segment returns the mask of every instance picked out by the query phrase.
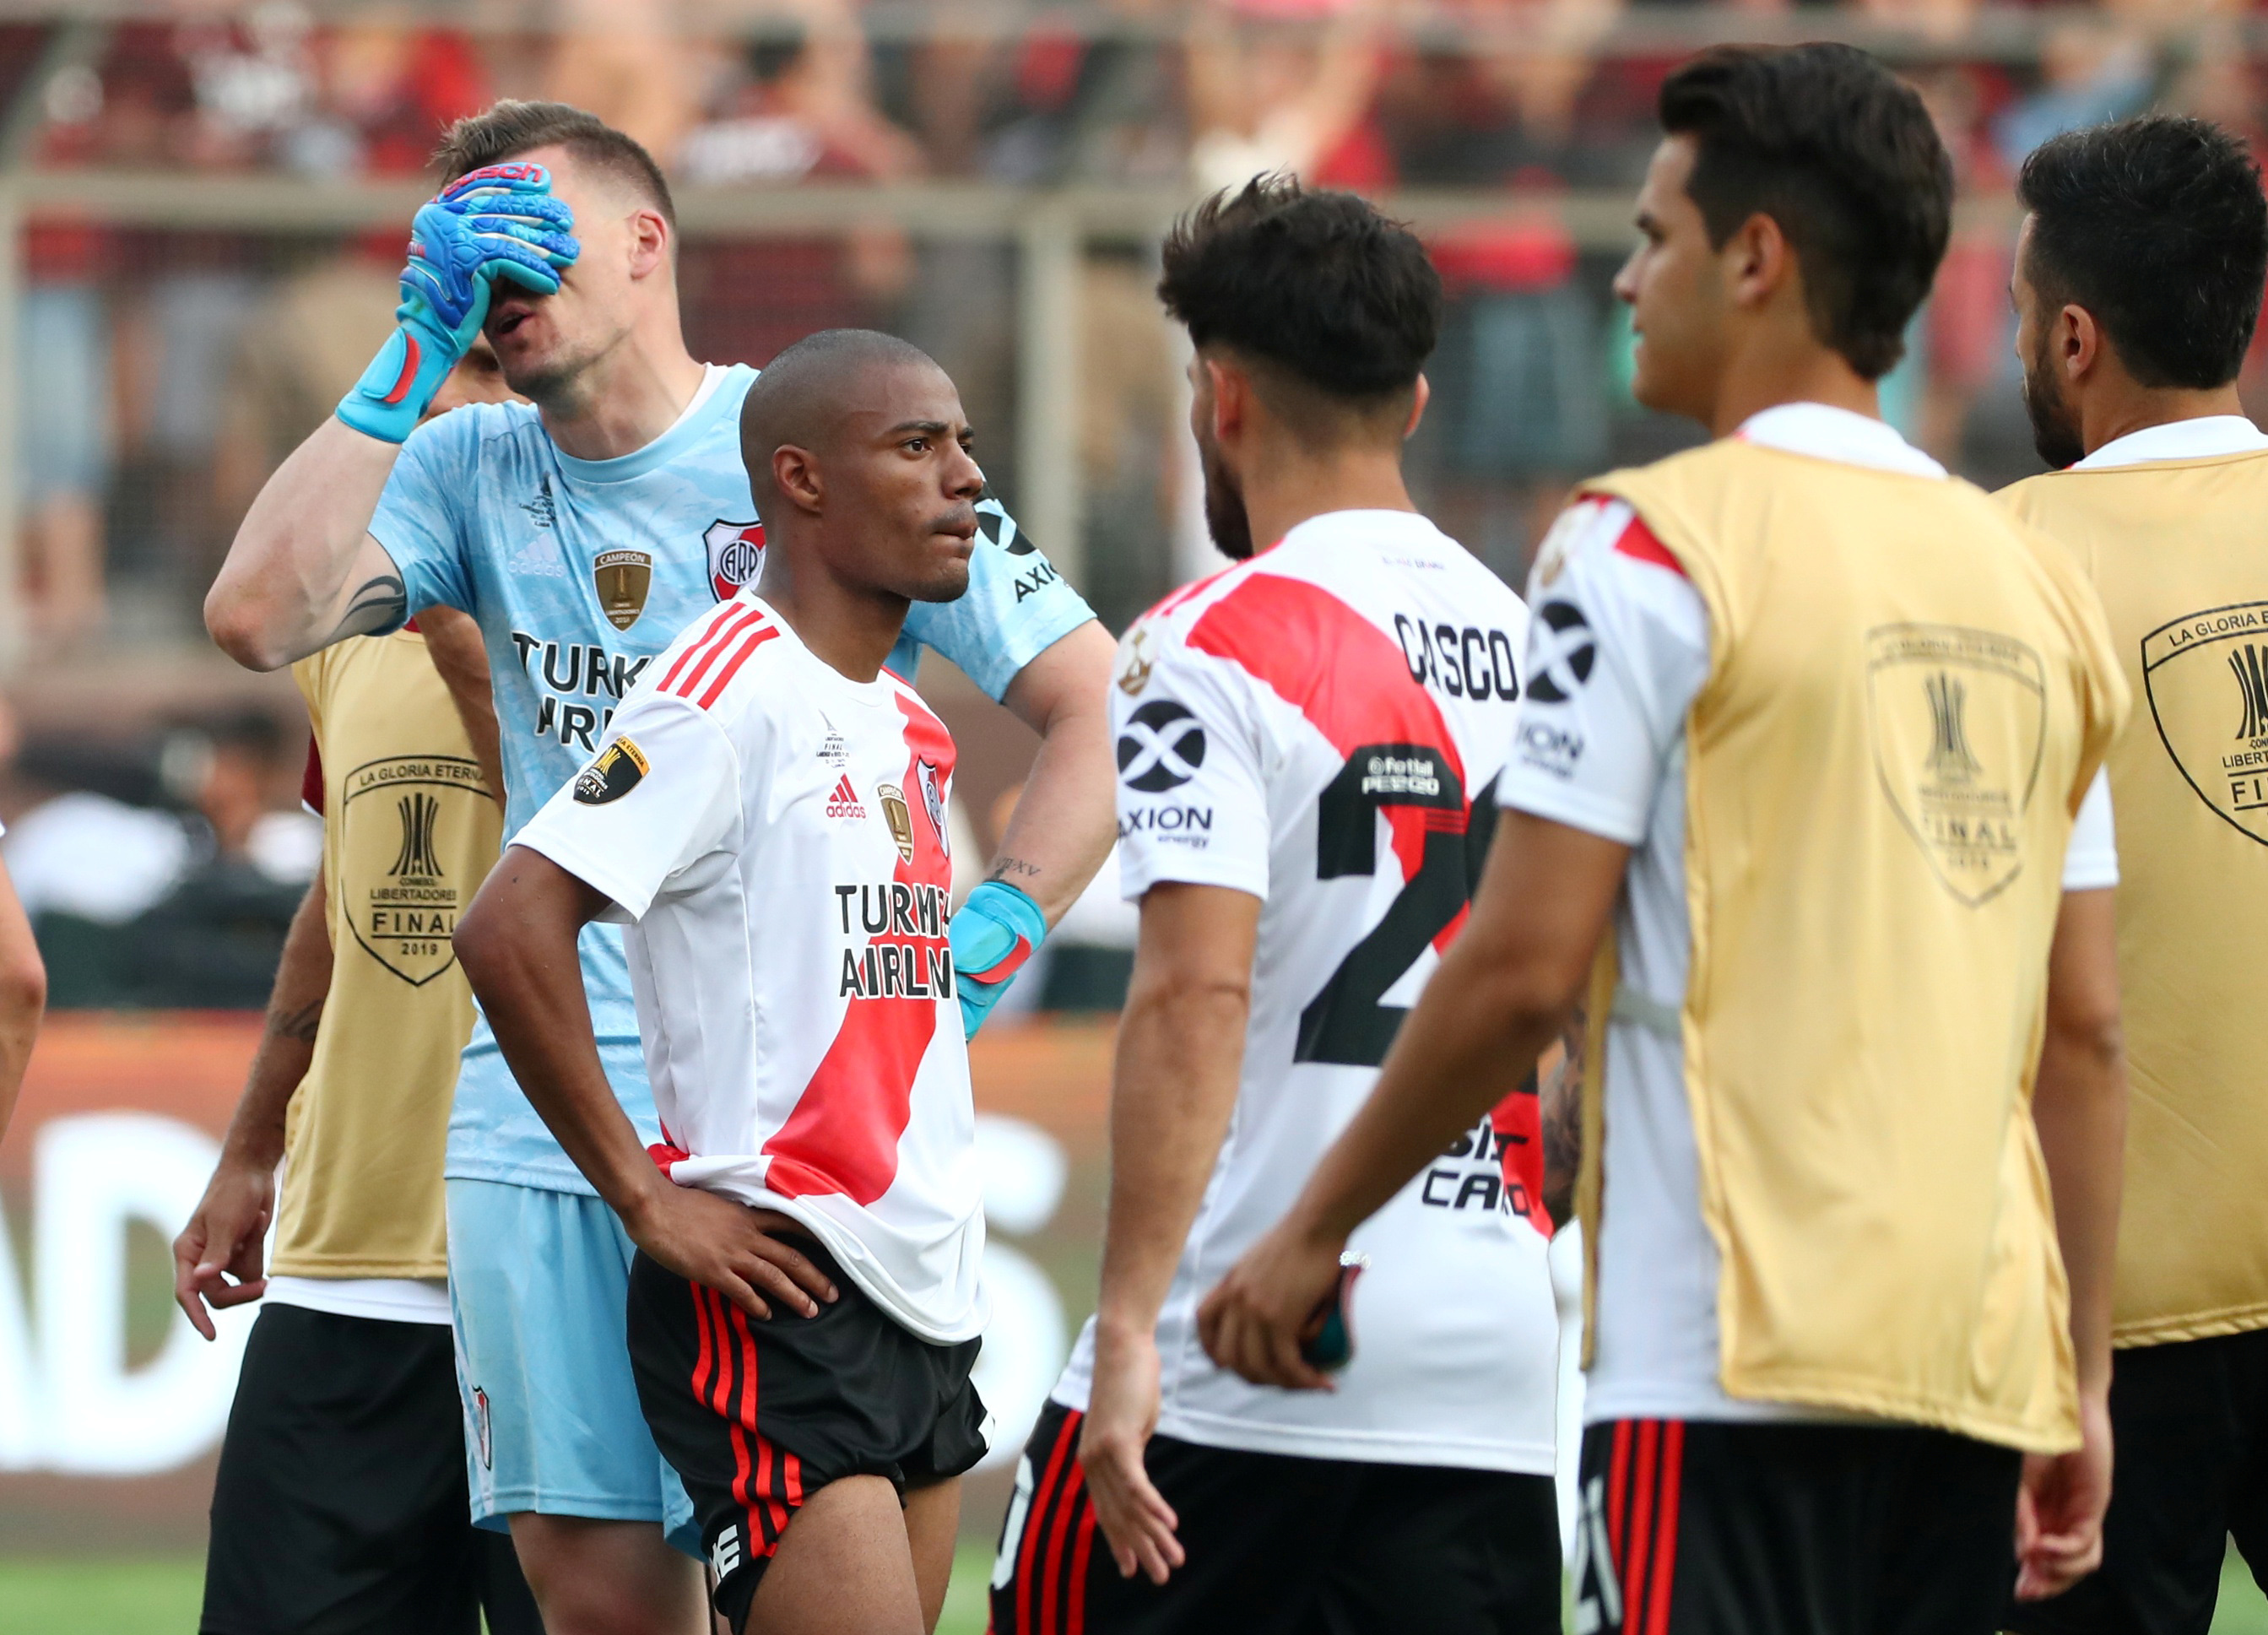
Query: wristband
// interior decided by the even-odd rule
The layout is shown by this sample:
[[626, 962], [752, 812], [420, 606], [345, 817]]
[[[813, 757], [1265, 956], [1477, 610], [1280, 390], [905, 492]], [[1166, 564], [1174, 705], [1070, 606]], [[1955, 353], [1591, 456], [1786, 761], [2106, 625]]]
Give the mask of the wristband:
[[986, 880], [975, 888], [951, 920], [950, 934], [957, 995], [961, 1009], [966, 1036], [973, 1038], [995, 1003], [1047, 937], [1046, 921], [1035, 902], [1021, 889], [999, 880]]

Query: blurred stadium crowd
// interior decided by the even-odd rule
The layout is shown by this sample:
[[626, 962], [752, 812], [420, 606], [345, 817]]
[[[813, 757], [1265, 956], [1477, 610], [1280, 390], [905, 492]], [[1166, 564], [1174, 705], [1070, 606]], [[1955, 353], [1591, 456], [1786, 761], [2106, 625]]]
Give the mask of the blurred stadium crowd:
[[[1078, 538], [1044, 541], [1116, 629], [1203, 560], [1179, 439], [1179, 364], [1151, 292], [1156, 225], [1197, 194], [1277, 167], [1410, 206], [1454, 296], [1411, 484], [1441, 524], [1512, 580], [1572, 479], [1687, 440], [1628, 400], [1624, 328], [1607, 287], [1626, 241], [1627, 200], [1653, 143], [1653, 92], [1674, 63], [1711, 40], [1843, 36], [1881, 52], [1922, 91], [1956, 160], [1964, 203], [1953, 248], [1885, 397], [1890, 417], [1932, 453], [1990, 485], [2036, 470], [2009, 348], [2010, 181], [2025, 152], [2055, 131], [2158, 106], [2213, 117], [2268, 151], [2261, 84], [2268, 5], [2230, 0], [1977, 5], [1974, 0], [1089, 0], [1085, 4], [865, 4], [856, 0], [464, 0], [452, 5], [173, 4], [18, 6], [0, 33], [0, 180], [32, 179], [17, 220], [15, 589], [21, 727], [5, 730], [7, 856], [48, 945], [56, 1004], [257, 1004], [314, 848], [296, 812], [299, 738], [287, 714], [193, 682], [152, 684], [152, 655], [199, 649], [198, 604], [249, 497], [337, 398], [389, 329], [402, 232], [438, 129], [501, 95], [554, 97], [591, 108], [664, 158], [688, 207], [681, 284], [696, 355], [759, 363], [811, 329], [854, 323], [903, 333], [946, 365], [981, 430], [986, 469], [1029, 527], [1048, 513], [1028, 497], [1032, 381], [1029, 276], [1015, 235], [935, 230], [965, 204], [1078, 195], [1114, 231], [1085, 233], [1071, 253], [1076, 357], [1061, 363]], [[746, 232], [751, 209], [792, 191], [872, 195], [809, 226]], [[189, 211], [147, 209], [152, 178], [200, 203]], [[2257, 344], [2245, 378], [2257, 409], [2268, 357]]]

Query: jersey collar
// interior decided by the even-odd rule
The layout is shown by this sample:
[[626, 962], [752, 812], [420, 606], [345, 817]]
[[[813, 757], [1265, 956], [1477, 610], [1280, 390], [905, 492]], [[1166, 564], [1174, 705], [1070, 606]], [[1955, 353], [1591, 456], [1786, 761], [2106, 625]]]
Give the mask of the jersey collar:
[[564, 473], [582, 483], [616, 483], [636, 479], [673, 460], [710, 434], [720, 416], [736, 411], [756, 372], [737, 364], [723, 370], [708, 365], [703, 386], [671, 427], [651, 443], [630, 453], [598, 461], [571, 456], [553, 444], [553, 452]]
[[2163, 460], [2208, 458], [2268, 450], [2268, 438], [2249, 419], [2242, 416], [2206, 416], [2151, 426], [2113, 439], [2075, 464], [2071, 469], [2095, 469]]

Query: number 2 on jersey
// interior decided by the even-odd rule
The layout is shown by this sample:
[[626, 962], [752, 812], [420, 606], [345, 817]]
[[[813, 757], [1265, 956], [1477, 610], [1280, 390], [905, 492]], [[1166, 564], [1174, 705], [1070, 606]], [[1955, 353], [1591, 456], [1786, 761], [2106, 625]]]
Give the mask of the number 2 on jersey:
[[1379, 811], [1405, 811], [1411, 829], [1422, 824], [1421, 860], [1378, 924], [1353, 947], [1301, 1014], [1293, 1060], [1373, 1067], [1380, 1065], [1407, 1011], [1381, 1001], [1466, 907], [1479, 875], [1497, 816], [1492, 785], [1468, 807], [1460, 778], [1439, 749], [1421, 744], [1395, 743], [1359, 746], [1318, 799], [1318, 879], [1375, 874]]

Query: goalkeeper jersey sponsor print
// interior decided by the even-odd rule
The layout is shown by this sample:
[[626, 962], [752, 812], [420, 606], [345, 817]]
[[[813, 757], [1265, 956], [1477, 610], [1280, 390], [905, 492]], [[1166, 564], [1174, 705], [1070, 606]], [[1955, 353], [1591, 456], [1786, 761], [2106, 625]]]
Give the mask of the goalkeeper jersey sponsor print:
[[[1518, 1093], [1467, 1131], [1351, 1238], [1371, 1263], [1351, 1298], [1355, 1353], [1330, 1394], [1256, 1388], [1211, 1365], [1195, 1332], [1198, 1303], [1245, 1249], [1284, 1215], [1322, 1153], [1367, 1097], [1391, 1037], [1463, 920], [1494, 820], [1490, 791], [1512, 745], [1527, 614], [1519, 598], [1457, 545], [1415, 513], [1350, 511], [1303, 522], [1271, 550], [1164, 601], [1127, 633], [1111, 697], [1118, 763], [1122, 882], [1130, 898], [1166, 880], [1227, 887], [1263, 899], [1237, 1107], [1160, 1318], [1163, 1434], [1202, 1445], [1328, 1458], [1543, 1473], [1552, 1470], [1557, 1320], [1547, 1268], [1535, 1094]], [[1054, 1396], [1069, 1408], [1086, 1408], [1094, 1339], [1089, 1324]]]
[[[762, 541], [738, 441], [739, 409], [755, 371], [711, 365], [699, 392], [674, 426], [645, 448], [601, 462], [575, 459], [556, 448], [532, 405], [471, 406], [436, 418], [409, 437], [370, 527], [400, 568], [410, 610], [441, 602], [474, 615], [486, 640], [508, 788], [506, 840], [597, 752], [624, 696], [681, 631], [757, 578]], [[1083, 601], [990, 498], [983, 499], [968, 592], [956, 602], [915, 605], [890, 667], [909, 680], [924, 645], [939, 650], [996, 699], [1030, 659], [1092, 615]], [[468, 1046], [451, 1123], [447, 1175], [592, 1192], [513, 1082], [483, 1019]], [[658, 1139], [618, 930], [595, 924], [585, 930], [580, 950], [597, 1036], [614, 1089], [645, 1140]]]
[[890, 674], [856, 683], [816, 658], [772, 610], [746, 590], [662, 652], [620, 708], [598, 754], [516, 836], [611, 898], [610, 917], [625, 922], [629, 974], [662, 1132], [653, 1154], [673, 1180], [795, 1216], [888, 1315], [926, 1341], [952, 1344], [975, 1337], [983, 1323], [977, 1275], [983, 1239], [969, 1079], [947, 940], [950, 873], [946, 810], [955, 755], [946, 731], [911, 688]]

